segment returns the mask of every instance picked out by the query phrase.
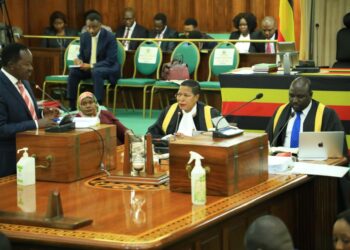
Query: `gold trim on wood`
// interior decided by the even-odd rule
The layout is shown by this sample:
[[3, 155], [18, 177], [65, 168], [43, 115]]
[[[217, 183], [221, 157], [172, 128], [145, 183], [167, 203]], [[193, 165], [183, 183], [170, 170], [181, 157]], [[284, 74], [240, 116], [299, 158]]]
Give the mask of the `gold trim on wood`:
[[263, 199], [269, 196], [272, 192], [276, 193], [280, 190], [295, 184], [299, 181], [308, 178], [304, 175], [298, 176], [274, 176], [265, 182], [254, 187], [243, 191], [239, 193], [219, 200], [202, 208], [194, 210], [191, 212], [183, 216], [138, 235], [133, 236], [127, 235], [108, 233], [101, 233], [79, 230], [64, 230], [40, 227], [5, 224], [0, 224], [0, 231], [3, 231], [11, 237], [12, 233], [23, 233], [43, 235], [59, 237], [63, 237], [66, 242], [72, 239], [83, 239], [89, 241], [101, 241], [106, 243], [110, 242], [114, 244], [120, 243], [135, 244], [142, 244], [160, 241], [165, 238], [171, 233], [178, 232], [188, 227], [203, 223], [205, 223], [211, 218], [220, 213], [224, 216], [234, 213], [238, 213], [243, 208], [250, 205], [259, 199]]

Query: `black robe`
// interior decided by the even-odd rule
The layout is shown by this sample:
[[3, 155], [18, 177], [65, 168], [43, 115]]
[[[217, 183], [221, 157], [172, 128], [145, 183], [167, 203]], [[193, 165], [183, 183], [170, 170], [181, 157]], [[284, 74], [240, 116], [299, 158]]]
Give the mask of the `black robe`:
[[[147, 133], [151, 133], [152, 137], [155, 138], [159, 138], [169, 134], [174, 134], [176, 129], [182, 118], [182, 113], [179, 107], [178, 106], [172, 117], [167, 128], [166, 133], [163, 132], [162, 125], [164, 120], [171, 106], [171, 105], [167, 107], [162, 111], [162, 112], [155, 123], [150, 127], [148, 129]], [[195, 117], [193, 118], [195, 126], [198, 131], [206, 131], [208, 130], [206, 126], [204, 110], [205, 104], [200, 102], [197, 102], [197, 113]], [[211, 119], [220, 115], [220, 113], [217, 109], [213, 108], [211, 108]], [[180, 116], [179, 114], [180, 111]]]
[[[286, 130], [287, 126], [285, 126], [283, 130], [279, 135], [277, 139], [275, 139], [279, 132], [282, 128], [287, 122], [290, 116], [291, 112], [291, 106], [289, 103], [284, 109], [281, 114], [279, 119], [276, 125], [275, 132], [273, 129], [274, 118], [276, 114], [277, 110], [275, 112], [273, 116], [270, 120], [266, 130], [270, 143], [274, 140], [276, 141], [275, 146], [283, 146], [286, 134]], [[334, 110], [327, 107], [325, 107], [322, 119], [322, 124], [321, 131], [344, 131], [343, 126], [338, 116]], [[311, 108], [306, 117], [303, 124], [303, 131], [307, 132], [310, 131], [314, 131], [316, 113], [319, 102], [312, 100], [312, 104]], [[346, 141], [344, 135], [344, 146], [343, 150], [344, 156], [348, 156], [348, 149]]]

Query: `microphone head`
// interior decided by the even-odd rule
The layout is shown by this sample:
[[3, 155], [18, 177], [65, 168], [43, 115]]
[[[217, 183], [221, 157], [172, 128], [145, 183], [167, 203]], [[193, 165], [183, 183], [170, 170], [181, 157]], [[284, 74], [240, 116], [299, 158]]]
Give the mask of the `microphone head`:
[[256, 99], [261, 99], [263, 97], [263, 93], [259, 93], [256, 95]]

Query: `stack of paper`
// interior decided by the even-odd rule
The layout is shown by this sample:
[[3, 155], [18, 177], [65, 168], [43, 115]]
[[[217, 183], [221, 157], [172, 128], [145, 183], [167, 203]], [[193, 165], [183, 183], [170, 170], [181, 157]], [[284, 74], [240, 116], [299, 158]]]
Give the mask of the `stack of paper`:
[[264, 73], [277, 72], [278, 68], [276, 64], [260, 63], [261, 64], [256, 64], [252, 66], [253, 71], [256, 72], [260, 73], [260, 72]]

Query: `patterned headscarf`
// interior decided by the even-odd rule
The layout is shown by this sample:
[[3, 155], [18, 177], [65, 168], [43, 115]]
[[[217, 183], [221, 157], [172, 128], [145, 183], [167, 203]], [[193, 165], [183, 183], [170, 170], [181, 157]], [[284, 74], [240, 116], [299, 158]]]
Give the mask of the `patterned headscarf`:
[[96, 116], [98, 117], [100, 113], [100, 108], [96, 98], [93, 93], [87, 91], [80, 94], [80, 95], [77, 101], [77, 108], [79, 112], [79, 113], [82, 117], [86, 117], [87, 116], [83, 114], [81, 110], [81, 106], [82, 100], [88, 97], [92, 98], [94, 102], [96, 105]]

